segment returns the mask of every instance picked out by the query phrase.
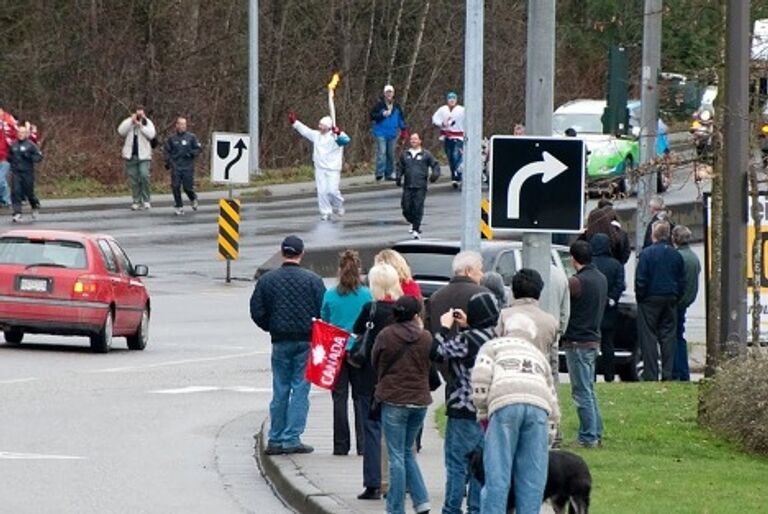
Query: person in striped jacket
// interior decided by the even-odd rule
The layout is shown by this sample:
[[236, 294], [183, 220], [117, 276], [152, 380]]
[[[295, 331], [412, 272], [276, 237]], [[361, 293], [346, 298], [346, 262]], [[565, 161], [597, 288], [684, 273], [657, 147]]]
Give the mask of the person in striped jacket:
[[559, 423], [560, 411], [548, 358], [532, 343], [536, 335], [536, 327], [533, 321], [522, 313], [507, 318], [508, 336], [490, 340], [480, 348], [472, 373], [473, 399], [480, 422], [486, 426], [484, 441], [484, 468], [486, 481], [481, 493], [481, 513], [486, 514], [506, 514], [507, 499], [512, 477], [514, 481], [517, 514], [539, 514], [548, 473], [548, 448], [554, 432], [549, 428]]

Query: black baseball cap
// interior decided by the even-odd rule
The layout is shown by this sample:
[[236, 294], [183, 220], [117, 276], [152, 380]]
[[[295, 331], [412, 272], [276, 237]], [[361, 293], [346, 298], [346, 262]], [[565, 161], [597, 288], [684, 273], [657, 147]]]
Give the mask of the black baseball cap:
[[304, 244], [302, 240], [298, 237], [294, 235], [286, 236], [281, 245], [281, 251], [284, 256], [298, 256], [302, 254], [304, 250]]

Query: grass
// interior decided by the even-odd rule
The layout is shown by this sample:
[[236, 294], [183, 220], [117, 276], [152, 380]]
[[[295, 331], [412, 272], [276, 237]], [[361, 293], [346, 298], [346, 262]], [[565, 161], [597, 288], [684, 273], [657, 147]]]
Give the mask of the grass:
[[[589, 464], [593, 478], [592, 507], [589, 511], [594, 514], [723, 514], [767, 511], [768, 489], [764, 483], [768, 473], [768, 459], [751, 456], [699, 426], [696, 421], [697, 385], [682, 383], [597, 384], [597, 393], [605, 426], [603, 449], [585, 450], [573, 447], [578, 424], [568, 384], [561, 387], [560, 394], [563, 416], [562, 429], [566, 443], [563, 448], [582, 455]], [[439, 427], [444, 431], [444, 408], [436, 414]]]

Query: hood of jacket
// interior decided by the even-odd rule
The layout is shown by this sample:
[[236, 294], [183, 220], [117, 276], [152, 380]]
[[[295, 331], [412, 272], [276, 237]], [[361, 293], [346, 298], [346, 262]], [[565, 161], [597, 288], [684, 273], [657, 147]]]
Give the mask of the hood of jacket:
[[392, 325], [392, 332], [400, 339], [404, 341], [408, 344], [412, 344], [418, 341], [423, 329], [416, 321], [412, 320], [411, 321], [396, 323]]
[[603, 233], [597, 233], [592, 236], [590, 242], [592, 250], [593, 256], [610, 255], [610, 240], [609, 236]]

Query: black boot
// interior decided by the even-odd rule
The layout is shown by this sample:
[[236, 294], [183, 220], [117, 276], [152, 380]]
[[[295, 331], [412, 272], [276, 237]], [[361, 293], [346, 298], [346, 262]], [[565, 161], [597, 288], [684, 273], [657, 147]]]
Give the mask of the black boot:
[[364, 491], [361, 494], [357, 496], [358, 499], [363, 500], [377, 500], [381, 499], [381, 492], [380, 488], [374, 487], [366, 487]]

